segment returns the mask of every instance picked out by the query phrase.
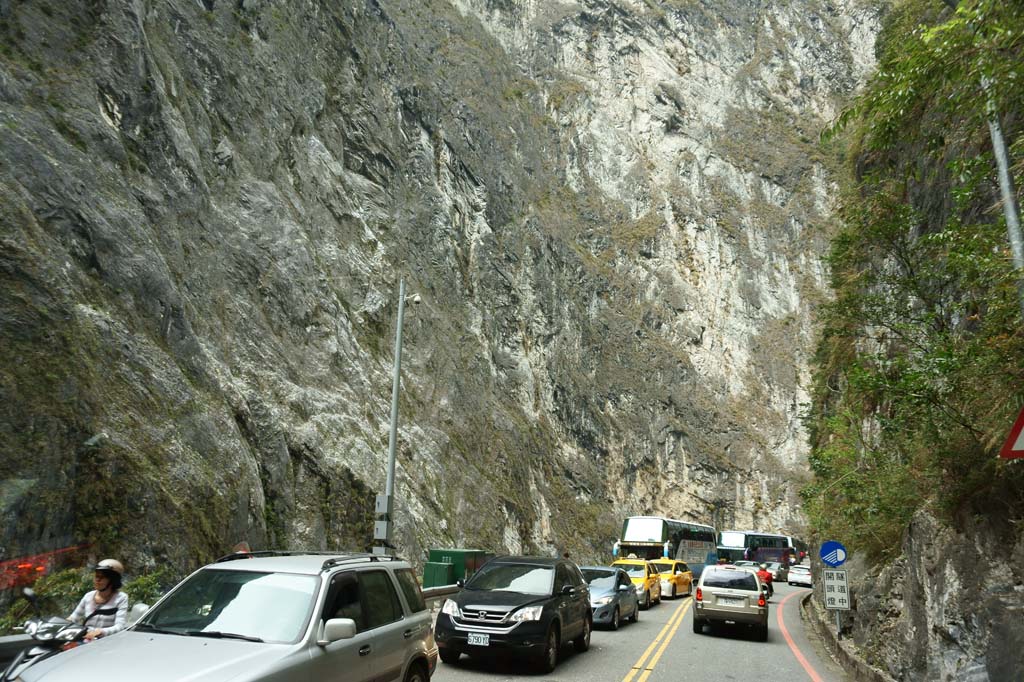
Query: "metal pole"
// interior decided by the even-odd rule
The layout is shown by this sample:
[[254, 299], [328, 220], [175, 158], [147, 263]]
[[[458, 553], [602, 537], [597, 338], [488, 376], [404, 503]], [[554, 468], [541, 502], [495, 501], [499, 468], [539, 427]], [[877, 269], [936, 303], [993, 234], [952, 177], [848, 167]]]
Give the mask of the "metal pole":
[[404, 313], [405, 293], [404, 278], [400, 278], [398, 312], [395, 341], [393, 369], [393, 384], [388, 453], [388, 466], [385, 493], [387, 497], [387, 518], [386, 547], [392, 547], [393, 529], [394, 489], [399, 394], [402, 340], [402, 333]]
[[[1007, 147], [1001, 129], [998, 113], [990, 87], [991, 81], [988, 76], [982, 75], [981, 80], [982, 91], [986, 94], [986, 106], [988, 123], [998, 170], [1001, 195], [1014, 264], [1016, 270], [1019, 307], [1024, 318], [1024, 238], [1022, 238], [1019, 213], [1013, 179], [1009, 169], [1009, 159]], [[945, 4], [955, 11], [958, 9], [959, 0], [944, 0]]]
[[836, 618], [837, 636], [838, 641], [841, 637], [841, 631], [840, 610], [835, 611]]
[[1024, 239], [1022, 239], [1019, 212], [1013, 180], [1009, 167], [1008, 153], [995, 104], [990, 92], [990, 82], [988, 77], [982, 77], [983, 90], [988, 94], [987, 107], [989, 129], [998, 168], [999, 181], [1008, 235], [1012, 253], [1014, 266], [1017, 272], [1017, 284], [1019, 304], [1022, 317], [1024, 319]]

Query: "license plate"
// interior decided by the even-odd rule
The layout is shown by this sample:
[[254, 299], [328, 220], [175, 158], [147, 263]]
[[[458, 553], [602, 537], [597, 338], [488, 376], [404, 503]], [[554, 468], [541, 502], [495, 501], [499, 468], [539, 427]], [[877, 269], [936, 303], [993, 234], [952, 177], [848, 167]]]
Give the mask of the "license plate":
[[717, 602], [723, 605], [736, 606], [742, 606], [745, 604], [745, 600], [741, 599], [730, 598], [724, 597], [720, 597]]
[[468, 645], [485, 646], [489, 646], [489, 634], [481, 633], [468, 633]]

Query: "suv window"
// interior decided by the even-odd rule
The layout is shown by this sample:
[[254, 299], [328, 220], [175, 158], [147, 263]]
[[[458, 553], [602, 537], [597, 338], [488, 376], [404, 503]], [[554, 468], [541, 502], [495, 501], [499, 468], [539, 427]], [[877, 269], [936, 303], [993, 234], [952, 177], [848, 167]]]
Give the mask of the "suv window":
[[757, 580], [755, 575], [747, 571], [743, 570], [731, 571], [710, 569], [704, 571], [703, 578], [703, 587], [722, 588], [755, 591], [759, 589]]
[[359, 579], [365, 610], [366, 628], [370, 629], [384, 625], [401, 619], [404, 615], [394, 586], [386, 571], [382, 570], [359, 572]]
[[426, 610], [426, 605], [418, 583], [411, 569], [403, 569], [396, 571], [396, 576], [403, 594], [410, 609], [414, 613]]
[[565, 564], [558, 564], [556, 568], [556, 573], [553, 591], [554, 594], [560, 594], [564, 586], [569, 585], [573, 585], [573, 582]]

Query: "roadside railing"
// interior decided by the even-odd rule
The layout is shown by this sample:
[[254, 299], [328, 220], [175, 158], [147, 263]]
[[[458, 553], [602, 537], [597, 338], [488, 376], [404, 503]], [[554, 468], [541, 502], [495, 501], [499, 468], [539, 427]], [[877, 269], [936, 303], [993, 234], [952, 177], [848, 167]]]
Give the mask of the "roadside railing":
[[423, 596], [431, 615], [436, 618], [437, 612], [441, 604], [446, 598], [459, 592], [462, 588], [457, 585], [448, 585], [421, 589]]

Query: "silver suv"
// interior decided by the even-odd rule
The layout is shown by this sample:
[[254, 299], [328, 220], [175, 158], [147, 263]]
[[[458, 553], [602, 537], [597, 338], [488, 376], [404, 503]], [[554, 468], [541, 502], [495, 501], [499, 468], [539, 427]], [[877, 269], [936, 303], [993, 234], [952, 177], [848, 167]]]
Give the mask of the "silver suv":
[[693, 619], [694, 633], [702, 634], [704, 625], [728, 623], [742, 624], [754, 628], [759, 640], [766, 641], [768, 629], [768, 605], [761, 582], [756, 573], [745, 568], [728, 565], [705, 566], [695, 594], [695, 607]]
[[438, 651], [433, 636], [430, 617], [411, 566], [403, 560], [367, 554], [327, 554], [255, 552], [231, 555], [196, 571], [160, 600], [132, 628], [55, 656], [25, 671], [23, 681], [68, 682], [83, 680], [169, 682], [279, 682], [306, 681], [367, 682], [374, 680], [427, 682], [436, 668]]

